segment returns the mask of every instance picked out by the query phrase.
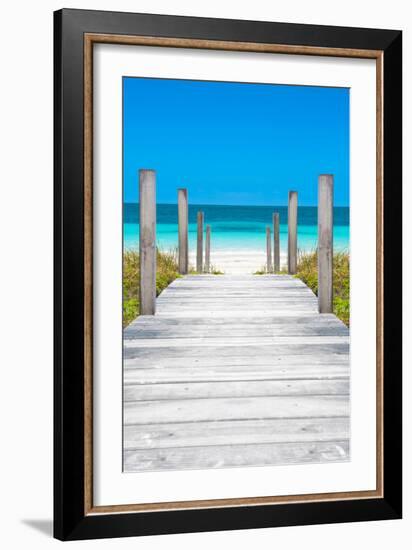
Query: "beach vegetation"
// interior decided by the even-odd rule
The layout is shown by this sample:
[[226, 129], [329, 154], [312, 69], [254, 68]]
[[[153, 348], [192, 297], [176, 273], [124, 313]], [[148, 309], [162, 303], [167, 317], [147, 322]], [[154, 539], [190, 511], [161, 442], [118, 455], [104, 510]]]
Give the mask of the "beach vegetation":
[[[350, 322], [350, 262], [349, 253], [345, 252], [335, 252], [333, 256], [333, 313], [348, 326]], [[309, 252], [299, 252], [296, 277], [300, 278], [317, 296], [318, 290], [318, 273], [317, 250]]]
[[[225, 271], [221, 271], [218, 267], [211, 265], [209, 269], [209, 271], [201, 273], [202, 274], [223, 275]], [[193, 266], [190, 266], [189, 269], [189, 274], [192, 275], [197, 275], [199, 274]]]
[[[139, 284], [140, 280], [139, 261], [139, 252], [132, 249], [124, 250], [123, 261], [123, 327], [125, 327], [133, 321], [139, 314]], [[156, 292], [157, 296], [177, 278], [181, 277], [178, 271], [178, 253], [177, 248], [167, 251], [157, 248], [157, 255]], [[212, 265], [209, 272], [210, 274], [219, 275], [224, 274], [217, 267]], [[189, 273], [196, 274], [196, 271], [190, 268]]]
[[278, 271], [268, 271], [267, 267], [265, 266], [260, 267], [257, 271], [253, 272], [254, 275], [259, 275], [278, 274], [286, 274], [287, 272], [288, 271], [284, 268], [283, 268]]
[[[123, 257], [123, 327], [125, 327], [139, 315], [139, 284], [140, 278], [139, 265], [139, 253], [135, 250], [125, 250]], [[177, 253], [175, 249], [167, 252], [157, 249], [157, 256], [156, 291], [157, 296], [175, 279], [180, 277], [178, 270]]]
[[[333, 256], [333, 313], [349, 327], [350, 322], [350, 262], [349, 253], [345, 252], [335, 252]], [[310, 251], [299, 251], [298, 255], [297, 272], [295, 276], [300, 279], [317, 295], [318, 293], [318, 274], [317, 251], [314, 250]], [[270, 274], [264, 265], [253, 274], [257, 275], [261, 275]], [[287, 268], [283, 268], [277, 273], [282, 274], [287, 274]]]
[[211, 265], [209, 270], [209, 274], [218, 275], [223, 275], [224, 273], [224, 271], [222, 271], [217, 267], [213, 265]]

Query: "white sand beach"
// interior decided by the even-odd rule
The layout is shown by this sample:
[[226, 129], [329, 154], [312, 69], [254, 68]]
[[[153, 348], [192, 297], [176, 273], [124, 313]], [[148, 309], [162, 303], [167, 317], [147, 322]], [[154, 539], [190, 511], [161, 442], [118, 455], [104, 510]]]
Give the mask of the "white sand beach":
[[[211, 264], [213, 268], [228, 274], [250, 274], [262, 269], [266, 266], [266, 254], [265, 250], [250, 249], [228, 249], [220, 248], [211, 251]], [[196, 254], [195, 250], [191, 250], [189, 254], [189, 262], [191, 267], [196, 267]], [[281, 267], [285, 266], [287, 262], [287, 258], [286, 251], [281, 251], [280, 259]]]

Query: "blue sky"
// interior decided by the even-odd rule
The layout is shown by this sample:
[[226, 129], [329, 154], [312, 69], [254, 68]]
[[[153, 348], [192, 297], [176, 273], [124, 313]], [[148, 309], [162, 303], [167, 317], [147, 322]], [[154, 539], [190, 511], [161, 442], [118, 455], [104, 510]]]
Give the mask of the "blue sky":
[[143, 168], [155, 169], [157, 174], [157, 203], [176, 203], [178, 187], [187, 187], [191, 204], [273, 205], [287, 205], [288, 190], [298, 190], [299, 205], [317, 205], [317, 176], [322, 173], [332, 173], [335, 177], [334, 202], [336, 206], [349, 206], [349, 89], [278, 85], [155, 79], [127, 77], [123, 79], [124, 93], [124, 202], [138, 202], [138, 169]]

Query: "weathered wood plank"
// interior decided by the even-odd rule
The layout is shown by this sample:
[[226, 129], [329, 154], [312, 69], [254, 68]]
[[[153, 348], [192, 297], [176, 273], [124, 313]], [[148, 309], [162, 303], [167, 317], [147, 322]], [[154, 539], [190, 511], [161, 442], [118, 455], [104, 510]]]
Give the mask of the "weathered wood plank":
[[[223, 275], [228, 279], [235, 281], [241, 281], [254, 279], [258, 280], [276, 280], [281, 281], [290, 280], [294, 280], [293, 276], [285, 274], [265, 274], [257, 276], [253, 274], [249, 274], [237, 274]], [[212, 274], [196, 274], [190, 274], [184, 279], [188, 281], [205, 280], [212, 280], [216, 277]]]
[[124, 471], [138, 471], [304, 463], [348, 460], [349, 455], [349, 330], [332, 314], [319, 315], [317, 298], [301, 281], [289, 275], [242, 276], [189, 275], [175, 281], [157, 298], [157, 316], [140, 316], [124, 332]]
[[188, 198], [187, 189], [183, 188], [178, 189], [178, 257], [179, 273], [183, 274], [187, 274], [189, 265], [188, 238]]
[[156, 174], [154, 170], [139, 170], [139, 197], [140, 219], [139, 245], [140, 279], [140, 311], [145, 315], [154, 315], [156, 308]]
[[228, 445], [295, 442], [314, 441], [320, 442], [342, 440], [349, 438], [349, 417], [335, 417], [333, 418], [290, 419], [273, 419], [188, 423], [178, 423], [154, 424], [125, 426], [124, 433], [124, 445], [126, 450], [154, 448], [186, 447], [214, 445]]
[[307, 345], [314, 346], [318, 345], [349, 344], [349, 337], [340, 335], [336, 336], [319, 336], [315, 335], [305, 336], [252, 337], [232, 337], [228, 339], [213, 337], [200, 337], [162, 338], [160, 335], [155, 338], [145, 338], [130, 340], [125, 340], [124, 345], [125, 350], [140, 348], [159, 348], [184, 347], [185, 349], [192, 346], [201, 347], [219, 347], [236, 346], [240, 347], [257, 346], [274, 346], [287, 345], [300, 346]]
[[274, 298], [279, 297], [289, 298], [291, 296], [311, 296], [317, 299], [311, 290], [307, 287], [297, 287], [289, 285], [285, 285], [277, 287], [266, 285], [255, 285], [250, 288], [242, 285], [234, 286], [230, 288], [216, 285], [212, 288], [205, 286], [201, 288], [197, 287], [181, 287], [175, 286], [172, 288], [166, 288], [159, 296], [159, 298], [171, 297], [192, 297], [196, 299], [202, 299], [204, 295], [209, 297], [214, 296], [221, 298], [223, 297], [240, 296], [246, 297], [265, 296]]
[[[276, 314], [281, 317], [309, 316], [313, 315], [313, 308], [310, 304], [307, 307], [298, 305], [294, 306], [292, 305], [289, 310], [285, 310], [285, 306], [279, 306], [270, 302], [266, 308], [260, 310], [260, 315], [268, 318]], [[234, 306], [229, 312], [223, 308], [217, 308], [214, 310], [207, 311], [207, 319], [223, 318], [228, 320], [233, 318], [233, 316], [237, 316], [246, 318], [255, 317], [259, 309], [255, 308], [251, 305], [248, 309], [247, 306], [241, 307]], [[201, 318], [198, 314], [202, 308], [200, 304], [199, 307], [193, 310], [188, 307], [182, 306], [164, 308], [159, 305], [157, 314], [159, 318], [172, 316], [178, 319], [182, 319], [182, 322], [191, 318]]]
[[246, 338], [263, 337], [279, 337], [324, 336], [348, 336], [348, 328], [340, 325], [324, 326], [320, 324], [312, 325], [306, 325], [302, 324], [298, 325], [282, 325], [280, 324], [267, 327], [258, 325], [242, 325], [223, 327], [220, 325], [192, 325], [188, 323], [178, 324], [174, 327], [168, 325], [164, 326], [147, 326], [141, 325], [124, 333], [125, 340], [136, 340], [149, 338], [153, 339], [160, 338], [170, 338], [174, 339], [198, 337], [228, 339], [231, 337], [237, 338], [241, 337]]
[[290, 278], [286, 275], [284, 280], [275, 279], [276, 275], [271, 275], [272, 279], [269, 278], [264, 275], [253, 275], [247, 279], [233, 279], [228, 275], [209, 275], [214, 279], [208, 279], [203, 275], [195, 275], [196, 279], [178, 279], [171, 283], [172, 288], [177, 288], [181, 286], [185, 288], [188, 287], [193, 288], [197, 287], [210, 288], [213, 286], [221, 286], [227, 288], [254, 288], [257, 286], [261, 288], [273, 288], [294, 287], [292, 288], [304, 287], [305, 285], [302, 280], [291, 277]]
[[274, 366], [273, 362], [269, 364], [243, 365], [218, 365], [214, 364], [207, 366], [201, 365], [193, 366], [193, 361], [175, 362], [170, 361], [165, 365], [156, 363], [149, 366], [135, 362], [135, 366], [128, 366], [124, 372], [124, 378], [125, 388], [129, 383], [134, 385], [141, 384], [191, 382], [205, 382], [263, 380], [325, 380], [344, 379], [349, 376], [349, 369], [347, 364], [317, 365], [316, 364], [286, 365]]
[[194, 280], [190, 281], [186, 280], [186, 278], [176, 280], [165, 290], [182, 289], [195, 289], [199, 288], [204, 289], [212, 289], [216, 288], [221, 289], [246, 289], [253, 290], [257, 288], [268, 289], [280, 289], [285, 288], [301, 290], [307, 288], [301, 280], [292, 278], [281, 281], [274, 279], [273, 280], [264, 278], [264, 276], [256, 276], [248, 280], [243, 281], [239, 280], [237, 281], [228, 280], [228, 276], [222, 275], [213, 275], [214, 280], [206, 280], [201, 276], [199, 274], [199, 281]]
[[296, 464], [334, 462], [340, 462], [349, 460], [349, 440], [331, 442], [312, 442], [265, 444], [169, 448], [165, 449], [124, 451], [124, 471], [138, 471], [199, 469], [248, 466], [257, 465], [262, 466], [286, 464]]
[[156, 401], [128, 402], [124, 403], [124, 424], [137, 424], [171, 422], [182, 422], [210, 421], [241, 419], [322, 417], [345, 416], [349, 415], [348, 396], [277, 396], [275, 397], [221, 398]]
[[177, 357], [186, 358], [198, 358], [207, 356], [215, 361], [218, 365], [223, 357], [247, 357], [246, 361], [252, 356], [261, 358], [265, 351], [268, 356], [276, 356], [299, 355], [297, 354], [305, 355], [308, 360], [314, 355], [331, 354], [348, 354], [348, 344], [346, 343], [320, 344], [272, 344], [264, 346], [259, 345], [237, 346], [230, 345], [224, 346], [211, 346], [211, 345], [183, 347], [175, 347], [171, 346], [163, 347], [124, 347], [124, 359], [141, 358], [146, 358], [159, 359], [163, 356], [169, 358]]
[[[222, 284], [214, 283], [199, 285], [182, 283], [178, 284], [175, 282], [163, 290], [161, 296], [172, 294], [191, 294], [199, 297], [206, 293], [215, 293], [224, 294], [233, 292], [250, 294], [259, 293], [275, 292], [281, 290], [283, 294], [287, 292], [294, 292], [298, 294], [305, 293], [313, 293], [307, 286], [292, 284], [292, 282], [287, 283], [262, 283], [258, 285], [252, 281], [248, 284], [229, 285], [223, 275], [216, 275], [216, 278], [222, 278]], [[199, 292], [200, 285], [202, 292]], [[177, 279], [180, 281], [183, 279]]]
[[[158, 354], [136, 354], [136, 357], [124, 358], [124, 365], [125, 369], [134, 368], [181, 368], [186, 367], [197, 368], [202, 367], [207, 368], [211, 367], [214, 368], [240, 366], [247, 368], [260, 368], [266, 366], [274, 370], [278, 368], [281, 369], [290, 370], [296, 367], [301, 369], [315, 367], [322, 367], [326, 372], [326, 368], [336, 365], [349, 366], [349, 357], [348, 353], [322, 353], [306, 355], [304, 354], [281, 354], [275, 355], [266, 349], [258, 353], [247, 353], [220, 355], [217, 362], [215, 355], [202, 353], [194, 356], [189, 353], [185, 355], [181, 353], [170, 354], [164, 353], [164, 349], [160, 349]], [[249, 347], [245, 349], [249, 352]], [[264, 355], [262, 352], [267, 351]]]
[[314, 294], [306, 288], [299, 291], [289, 290], [288, 294], [287, 291], [274, 293], [267, 290], [264, 292], [248, 292], [242, 294], [228, 291], [224, 293], [201, 292], [196, 295], [192, 293], [169, 291], [171, 292], [163, 291], [158, 298], [158, 302], [181, 301], [186, 301], [195, 304], [198, 302], [206, 302], [216, 296], [213, 301], [217, 303], [243, 301], [248, 300], [252, 301], [257, 300], [263, 302], [266, 298], [270, 300], [289, 303], [289, 301], [299, 300], [309, 300], [316, 302], [317, 300]]
[[261, 308], [266, 302], [278, 307], [288, 307], [289, 305], [296, 306], [300, 305], [304, 307], [317, 305], [315, 297], [308, 294], [300, 294], [302, 295], [282, 296], [268, 296], [265, 300], [265, 296], [228, 296], [224, 299], [220, 297], [205, 296], [200, 298], [194, 298], [183, 296], [162, 296], [158, 298], [157, 304], [164, 309], [167, 307], [173, 308], [178, 307], [184, 307], [194, 309], [198, 306], [206, 305], [210, 309], [214, 309], [218, 307], [222, 309], [226, 307], [242, 307], [246, 308], [256, 303], [256, 308]]
[[203, 235], [204, 217], [204, 213], [199, 211], [197, 214], [197, 242], [196, 265], [196, 271], [201, 274], [203, 270]]
[[289, 191], [288, 204], [288, 270], [289, 274], [295, 274], [297, 270], [297, 191]]
[[179, 313], [187, 317], [192, 313], [193, 318], [198, 317], [199, 309], [207, 308], [207, 312], [210, 317], [223, 315], [227, 319], [235, 316], [256, 317], [258, 313], [267, 316], [289, 316], [312, 315], [316, 312], [316, 307], [312, 301], [300, 301], [286, 303], [273, 300], [268, 300], [259, 304], [255, 301], [243, 301], [228, 303], [227, 310], [222, 303], [212, 303], [209, 310], [208, 301], [202, 302], [197, 302], [194, 306], [183, 302], [169, 303], [167, 304], [159, 303], [158, 308], [158, 314], [162, 316], [178, 316]]
[[221, 274], [223, 275], [211, 275], [216, 281], [204, 279], [203, 276], [197, 275], [195, 276], [200, 278], [198, 281], [194, 280], [179, 279], [174, 281], [172, 284], [172, 288], [180, 288], [180, 287], [188, 289], [201, 288], [209, 289], [216, 288], [238, 288], [240, 289], [245, 288], [249, 289], [260, 288], [270, 288], [274, 289], [289, 288], [293, 288], [298, 289], [307, 286], [300, 279], [292, 277], [284, 280], [270, 279], [262, 275], [253, 275], [250, 279], [240, 280], [230, 280], [231, 275]]
[[274, 244], [274, 271], [276, 272], [280, 270], [280, 233], [279, 229], [280, 225], [279, 220], [279, 213], [273, 213], [273, 226], [274, 240], [273, 238]]
[[287, 289], [283, 290], [281, 296], [272, 295], [265, 289], [253, 291], [254, 292], [245, 290], [241, 291], [230, 290], [221, 291], [203, 290], [200, 295], [198, 290], [180, 292], [175, 289], [168, 292], [164, 291], [158, 296], [158, 303], [164, 302], [183, 301], [189, 302], [193, 300], [193, 303], [200, 302], [206, 302], [210, 300], [217, 302], [236, 300], [258, 300], [263, 301], [267, 298], [274, 300], [286, 302], [292, 300], [310, 299], [316, 301], [314, 294], [308, 289], [297, 290], [293, 289]]
[[320, 313], [331, 313], [333, 310], [333, 175], [320, 175], [318, 185], [318, 301]]
[[140, 316], [135, 320], [125, 329], [125, 333], [129, 332], [132, 327], [145, 326], [154, 326], [158, 327], [179, 325], [184, 326], [219, 326], [223, 328], [228, 326], [236, 328], [238, 326], [253, 326], [257, 325], [263, 328], [262, 325], [266, 327], [290, 325], [303, 325], [308, 326], [323, 325], [324, 327], [338, 325], [347, 328], [335, 315], [328, 314], [320, 315], [317, 313], [312, 315], [302, 316], [296, 316], [279, 317], [279, 315], [272, 315], [272, 317], [267, 317], [263, 318], [259, 316], [244, 318], [236, 316], [232, 316], [232, 318], [210, 318], [206, 319], [193, 317], [194, 318], [177, 319], [172, 316], [169, 317], [165, 315], [161, 317], [144, 316]]
[[266, 296], [277, 297], [282, 297], [287, 292], [300, 296], [305, 294], [317, 298], [308, 287], [298, 287], [290, 285], [277, 286], [271, 285], [255, 285], [250, 288], [243, 286], [228, 288], [217, 286], [211, 287], [203, 287], [199, 292], [199, 288], [181, 287], [175, 286], [171, 288], [166, 288], [159, 297], [171, 296], [183, 296], [192, 294], [192, 296], [200, 300], [204, 294], [210, 293], [217, 293], [221, 295], [224, 293], [225, 297], [237, 292], [237, 293], [242, 292], [246, 295], [252, 296], [259, 293], [259, 294], [266, 293]]
[[259, 381], [210, 382], [206, 383], [189, 381], [182, 383], [173, 383], [137, 385], [124, 385], [124, 402], [159, 400], [178, 399], [237, 397], [246, 397], [296, 395], [349, 395], [349, 379], [325, 380], [312, 380], [308, 379], [294, 380], [273, 381], [269, 380]]

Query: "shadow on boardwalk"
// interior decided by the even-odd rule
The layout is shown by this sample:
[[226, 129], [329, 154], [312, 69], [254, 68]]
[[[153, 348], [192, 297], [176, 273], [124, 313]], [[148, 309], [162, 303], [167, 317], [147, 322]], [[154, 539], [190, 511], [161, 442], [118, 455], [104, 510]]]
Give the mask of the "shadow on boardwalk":
[[349, 461], [349, 333], [347, 327], [332, 314], [319, 315], [317, 298], [303, 282], [288, 275], [255, 276], [251, 275], [193, 275], [177, 279], [158, 297], [156, 316], [140, 316], [124, 330], [124, 471], [176, 470], [305, 463]]

